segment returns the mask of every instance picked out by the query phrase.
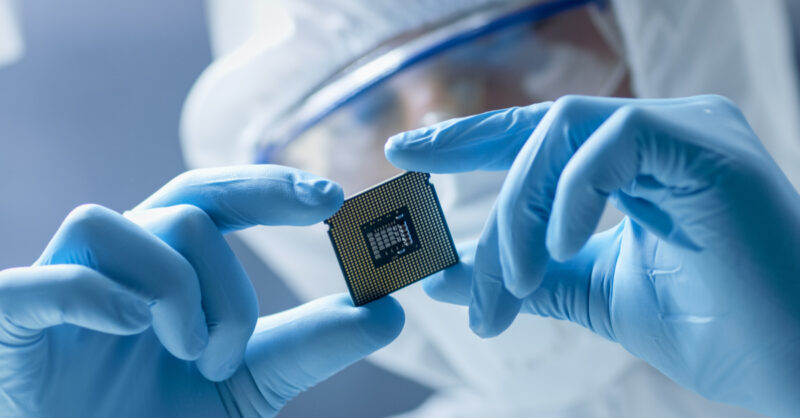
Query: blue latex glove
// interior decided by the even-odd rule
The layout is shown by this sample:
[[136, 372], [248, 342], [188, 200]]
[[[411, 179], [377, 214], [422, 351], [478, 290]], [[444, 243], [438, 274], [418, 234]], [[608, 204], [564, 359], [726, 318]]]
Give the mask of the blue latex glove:
[[190, 172], [180, 176], [124, 216], [96, 205], [81, 206], [69, 215], [34, 266], [0, 271], [0, 416], [151, 417], [186, 416], [272, 416], [293, 396], [394, 340], [405, 321], [401, 307], [390, 297], [356, 309], [345, 294], [326, 297], [291, 310], [258, 319], [258, 307], [251, 283], [221, 234], [253, 225], [308, 225], [330, 216], [343, 203], [341, 188], [333, 182], [280, 166], [246, 166]]
[[[779, 416], [800, 415], [800, 197], [760, 143], [739, 110], [729, 101], [715, 95], [673, 100], [642, 100], [566, 97], [556, 102], [502, 110], [447, 122], [395, 136], [386, 144], [386, 155], [396, 165], [405, 169], [443, 173], [511, 169], [478, 243], [461, 247], [463, 263], [427, 280], [426, 289], [435, 299], [470, 305], [470, 325], [481, 337], [502, 333], [519, 311], [573, 321], [623, 346], [681, 384], [709, 398]], [[628, 216], [617, 228], [592, 236], [607, 198]]]

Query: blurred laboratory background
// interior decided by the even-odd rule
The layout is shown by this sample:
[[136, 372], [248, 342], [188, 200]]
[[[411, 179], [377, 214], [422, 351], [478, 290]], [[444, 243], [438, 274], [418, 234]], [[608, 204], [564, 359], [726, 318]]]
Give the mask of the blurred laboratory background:
[[[25, 55], [20, 62], [0, 69], [0, 235], [0, 269], [32, 264], [68, 212], [77, 205], [92, 202], [120, 211], [130, 208], [170, 179], [185, 170], [178, 139], [179, 118], [183, 101], [197, 77], [211, 61], [204, 2], [186, 0], [164, 1], [32, 0], [21, 3], [20, 22], [25, 41]], [[431, 392], [426, 388], [390, 374], [362, 361], [290, 402], [282, 412], [281, 417], [337, 416], [368, 417], [391, 415], [419, 405]], [[299, 303], [276, 276], [240, 242], [229, 238], [259, 292], [262, 314], [280, 311]]]

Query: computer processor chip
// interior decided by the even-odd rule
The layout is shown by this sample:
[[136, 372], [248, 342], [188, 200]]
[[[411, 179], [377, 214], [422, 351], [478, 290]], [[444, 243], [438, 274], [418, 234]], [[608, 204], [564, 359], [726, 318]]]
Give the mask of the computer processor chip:
[[355, 306], [363, 305], [457, 263], [458, 258], [453, 241], [434, 188], [430, 181], [430, 173], [407, 172], [347, 199], [339, 211], [324, 222], [329, 225], [329, 235]]

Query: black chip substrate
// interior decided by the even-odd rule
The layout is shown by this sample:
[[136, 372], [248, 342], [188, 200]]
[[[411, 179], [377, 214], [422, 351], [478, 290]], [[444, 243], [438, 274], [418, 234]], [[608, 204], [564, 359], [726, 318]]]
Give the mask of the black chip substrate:
[[357, 307], [370, 302], [459, 262], [456, 250], [433, 185], [429, 181], [430, 175], [426, 173], [407, 172], [347, 199], [340, 210], [325, 222], [330, 226], [328, 232], [354, 303]]

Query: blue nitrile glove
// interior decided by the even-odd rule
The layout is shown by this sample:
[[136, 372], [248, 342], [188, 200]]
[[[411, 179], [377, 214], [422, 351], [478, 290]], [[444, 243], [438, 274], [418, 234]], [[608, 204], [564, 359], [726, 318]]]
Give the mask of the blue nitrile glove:
[[[425, 283], [429, 294], [444, 301], [470, 305], [470, 326], [481, 336], [498, 335], [520, 311], [572, 321], [622, 345], [679, 383], [711, 399], [739, 405], [777, 416], [800, 416], [800, 197], [760, 143], [740, 111], [730, 101], [713, 95], [683, 99], [653, 100], [566, 97], [556, 102], [502, 110], [451, 121], [395, 136], [385, 145], [388, 159], [404, 169], [444, 173], [483, 170], [511, 169], [478, 244], [462, 247], [462, 264], [436, 275]], [[608, 198], [628, 216], [616, 229], [592, 235]]]
[[341, 188], [334, 183], [290, 168], [275, 166], [244, 166], [190, 172], [180, 176], [124, 216], [99, 206], [81, 206], [69, 215], [34, 266], [0, 271], [0, 416], [64, 417], [167, 417], [272, 416], [293, 396], [394, 340], [403, 326], [402, 308], [390, 297], [355, 309], [346, 294], [326, 297], [291, 310], [258, 319], [257, 301], [250, 281], [221, 234], [253, 225], [308, 225], [332, 215], [343, 202]]

